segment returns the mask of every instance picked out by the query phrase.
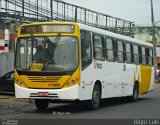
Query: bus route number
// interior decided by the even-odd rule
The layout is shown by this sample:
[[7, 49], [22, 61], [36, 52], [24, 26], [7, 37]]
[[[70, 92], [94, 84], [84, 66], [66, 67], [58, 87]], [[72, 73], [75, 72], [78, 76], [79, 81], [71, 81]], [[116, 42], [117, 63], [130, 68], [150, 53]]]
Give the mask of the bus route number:
[[30, 70], [33, 71], [41, 71], [43, 67], [43, 64], [41, 63], [32, 63], [31, 68]]

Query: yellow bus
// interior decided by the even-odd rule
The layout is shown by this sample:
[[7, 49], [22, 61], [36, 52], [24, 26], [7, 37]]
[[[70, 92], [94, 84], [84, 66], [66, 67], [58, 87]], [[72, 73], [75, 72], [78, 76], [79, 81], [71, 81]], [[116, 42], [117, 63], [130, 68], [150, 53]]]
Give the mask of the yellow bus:
[[82, 24], [71, 22], [37, 22], [35, 23], [23, 24], [19, 27], [16, 48], [15, 71], [15, 92], [16, 98], [29, 98], [35, 100], [35, 104], [38, 109], [47, 109], [49, 102], [60, 101], [88, 101], [88, 103], [92, 109], [97, 109], [100, 105], [101, 99], [117, 97], [128, 97], [133, 101], [137, 101], [138, 95], [147, 93], [154, 88], [154, 79], [153, 56], [153, 48], [152, 44], [125, 36], [114, 33], [93, 27]]

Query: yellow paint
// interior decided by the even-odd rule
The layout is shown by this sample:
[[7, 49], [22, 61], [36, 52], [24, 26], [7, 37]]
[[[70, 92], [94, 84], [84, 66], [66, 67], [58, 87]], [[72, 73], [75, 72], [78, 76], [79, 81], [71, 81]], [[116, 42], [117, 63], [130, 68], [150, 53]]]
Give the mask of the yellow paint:
[[[60, 89], [61, 88], [67, 88], [72, 86], [76, 84], [73, 84], [72, 85], [73, 79], [77, 85], [78, 84], [80, 84], [80, 68], [79, 68], [72, 74], [74, 75], [69, 76], [71, 75], [57, 76], [32, 76], [20, 75], [20, 79], [21, 77], [22, 81], [25, 81], [26, 86], [29, 88], [39, 88], [44, 89], [42, 88], [46, 89], [45, 88], [51, 89], [58, 88]], [[70, 82], [71, 84], [71, 86], [66, 86], [66, 82], [67, 83]]]
[[139, 83], [140, 89], [139, 90], [140, 94], [148, 92], [150, 87], [151, 81], [152, 67], [148, 66], [141, 65], [140, 68], [141, 78], [141, 82]]
[[[76, 84], [80, 84], [80, 59], [79, 60], [79, 65], [77, 69], [72, 75], [56, 76], [35, 76], [29, 75], [31, 76], [24, 75], [20, 75], [20, 77], [17, 73], [17, 77], [23, 81], [29, 89], [30, 88], [39, 88], [43, 89], [48, 88], [46, 89], [62, 88], [66, 88], [70, 87], [65, 84], [69, 82], [71, 86], [76, 85], [71, 83], [73, 83], [73, 80]], [[62, 36], [76, 36], [78, 39], [78, 46], [80, 43], [80, 32], [78, 24], [77, 24], [73, 22], [34, 22], [36, 23], [24, 24], [20, 25], [18, 29], [18, 34], [17, 38], [25, 37], [29, 37], [32, 35], [30, 34], [26, 34], [24, 35], [20, 34], [21, 27], [24, 26], [38, 25], [45, 24], [70, 24], [74, 25], [75, 29], [75, 32], [73, 33], [61, 33]], [[31, 68], [30, 71], [42, 72], [41, 71], [43, 66], [42, 64], [34, 63], [33, 63]], [[42, 33], [38, 34], [31, 34], [34, 36], [55, 36], [58, 34], [56, 33]], [[78, 54], [80, 58], [80, 56], [80, 50], [78, 47]], [[34, 68], [37, 67], [39, 68]]]
[[[74, 85], [76, 85], [72, 83], [73, 79], [76, 83], [76, 84], [80, 85], [80, 68], [78, 68], [70, 78], [66, 83], [70, 82], [68, 83], [70, 83], [70, 87]], [[68, 87], [65, 83], [64, 86], [61, 88], [68, 88]]]
[[22, 75], [20, 76], [23, 81], [25, 81], [25, 82], [29, 89], [30, 88], [61, 88], [65, 82], [69, 79], [70, 76], [69, 75], [61, 76], [30, 76]]
[[43, 63], [32, 63], [30, 71], [41, 71], [43, 67]]
[[137, 82], [138, 80], [139, 86], [139, 94], [142, 94], [148, 92], [150, 87], [151, 81], [152, 71], [152, 67], [150, 66], [140, 65], [136, 65], [136, 69], [134, 73], [134, 84], [136, 80]]
[[[43, 24], [66, 24], [64, 25], [69, 24], [74, 25], [75, 29], [75, 32], [73, 34], [69, 33], [61, 33], [62, 36], [75, 36], [79, 37], [79, 33], [80, 35], [78, 24], [73, 22], [33, 22], [35, 23], [23, 24], [18, 27], [18, 33], [17, 38], [24, 37], [28, 37], [32, 36], [29, 34], [24, 34], [26, 35], [20, 34], [21, 28], [23, 26], [40, 25]], [[42, 33], [36, 34], [38, 33], [32, 35], [34, 36], [50, 36], [57, 35], [57, 33], [53, 32], [55, 33]]]
[[27, 88], [27, 85], [25, 83], [20, 77], [16, 70], [14, 70], [14, 76], [15, 74], [14, 78], [15, 77], [14, 83], [24, 88]]

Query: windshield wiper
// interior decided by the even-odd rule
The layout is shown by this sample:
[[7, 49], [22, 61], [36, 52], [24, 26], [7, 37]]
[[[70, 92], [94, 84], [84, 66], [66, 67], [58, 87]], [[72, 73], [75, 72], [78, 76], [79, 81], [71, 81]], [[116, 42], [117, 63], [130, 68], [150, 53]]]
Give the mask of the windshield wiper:
[[61, 33], [58, 33], [54, 41], [55, 45], [53, 52], [54, 53], [57, 47], [61, 37]]
[[44, 52], [50, 52], [46, 55], [50, 55], [48, 56], [53, 58], [48, 58], [50, 59], [46, 62], [44, 62], [44, 70], [47, 68], [48, 64], [55, 64], [54, 59], [53, 61], [54, 54], [59, 42], [61, 37], [61, 33], [57, 33], [57, 35], [53, 43], [52, 42], [48, 42], [51, 44], [49, 46], [49, 43], [47, 48], [49, 47], [51, 49], [48, 49], [49, 50]]

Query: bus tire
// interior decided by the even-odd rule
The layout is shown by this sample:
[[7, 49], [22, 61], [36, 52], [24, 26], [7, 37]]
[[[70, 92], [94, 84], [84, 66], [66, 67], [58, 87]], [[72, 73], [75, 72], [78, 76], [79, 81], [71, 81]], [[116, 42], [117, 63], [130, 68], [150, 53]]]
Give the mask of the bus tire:
[[138, 84], [135, 84], [133, 89], [133, 93], [131, 97], [130, 95], [130, 99], [132, 102], [136, 102], [138, 100], [139, 90]]
[[95, 84], [93, 90], [92, 95], [92, 99], [90, 101], [90, 108], [94, 110], [99, 108], [100, 106], [101, 99], [101, 95], [100, 86], [97, 84]]
[[38, 110], [44, 110], [48, 107], [49, 103], [49, 100], [43, 99], [35, 99], [35, 104]]

